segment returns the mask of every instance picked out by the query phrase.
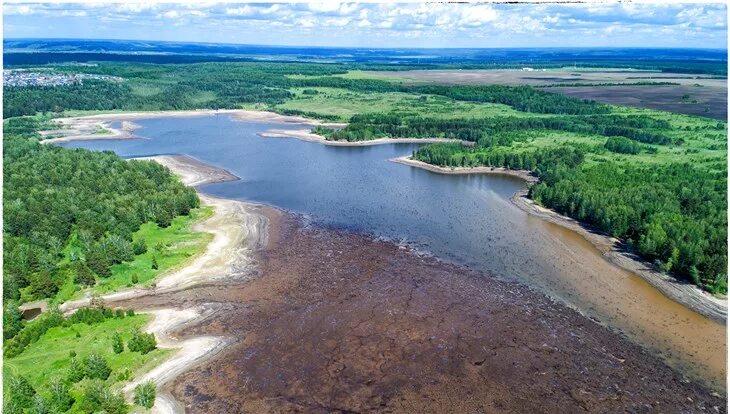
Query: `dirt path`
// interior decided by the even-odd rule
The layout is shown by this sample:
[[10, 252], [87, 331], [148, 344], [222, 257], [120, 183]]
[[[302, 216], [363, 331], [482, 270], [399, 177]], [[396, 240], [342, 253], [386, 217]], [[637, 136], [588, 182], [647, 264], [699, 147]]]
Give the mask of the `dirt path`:
[[[669, 298], [700, 314], [710, 318], [722, 324], [727, 324], [728, 303], [726, 299], [716, 297], [691, 284], [682, 282], [664, 273], [658, 271], [651, 265], [623, 247], [621, 241], [605, 234], [587, 225], [543, 207], [539, 206], [527, 197], [527, 191], [521, 191], [514, 195], [511, 199], [514, 204], [524, 211], [550, 222], [574, 231], [593, 244], [609, 262], [641, 277]], [[519, 177], [531, 184], [540, 181], [535, 175], [528, 171], [486, 167], [461, 167], [449, 168], [432, 165], [405, 156], [389, 160], [391, 161], [441, 174], [505, 174]]]

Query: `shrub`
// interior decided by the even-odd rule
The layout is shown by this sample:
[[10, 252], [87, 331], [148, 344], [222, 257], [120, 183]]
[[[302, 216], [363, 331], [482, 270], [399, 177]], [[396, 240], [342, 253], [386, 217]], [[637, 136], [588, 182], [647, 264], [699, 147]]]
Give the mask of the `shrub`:
[[124, 348], [124, 347], [121, 336], [120, 337], [119, 333], [115, 333], [112, 339], [112, 348], [114, 353], [118, 354], [123, 352]]
[[144, 238], [140, 238], [132, 243], [132, 248], [134, 255], [139, 255], [143, 254], [147, 252], [147, 247], [146, 242]]
[[64, 412], [69, 410], [73, 404], [74, 400], [69, 393], [68, 388], [64, 382], [58, 378], [56, 378], [51, 381], [50, 388], [51, 393], [49, 403], [55, 412]]
[[154, 383], [148, 380], [147, 382], [137, 385], [134, 390], [134, 403], [138, 405], [149, 409], [153, 406], [155, 401], [156, 395], [156, 387]]
[[107, 362], [104, 358], [97, 354], [91, 354], [84, 359], [85, 372], [87, 376], [92, 379], [97, 379], [106, 380], [111, 373], [111, 368], [109, 367]]
[[72, 356], [70, 363], [67, 373], [66, 379], [71, 383], [76, 383], [82, 380], [86, 375], [86, 370], [83, 363], [76, 358]]
[[19, 355], [25, 350], [28, 345], [37, 341], [50, 328], [61, 325], [63, 318], [59, 310], [54, 309], [38, 318], [25, 326], [19, 333], [9, 340], [4, 343], [4, 355], [9, 358]]
[[135, 272], [131, 277], [131, 282], [132, 284], [136, 284], [139, 283], [139, 279], [137, 274]]
[[28, 381], [23, 376], [10, 376], [10, 377], [7, 383], [6, 395], [6, 399], [12, 400], [22, 409], [31, 407], [33, 402], [33, 398], [36, 394], [36, 392]]
[[155, 256], [153, 256], [152, 260], [151, 267], [153, 270], [157, 270], [159, 267]]
[[134, 316], [135, 314], [134, 310], [131, 308], [127, 309], [127, 313], [126, 311], [128, 317]]
[[157, 345], [156, 340], [153, 334], [143, 333], [137, 330], [133, 334], [132, 338], [128, 343], [128, 349], [133, 352], [139, 352], [144, 355], [156, 349]]

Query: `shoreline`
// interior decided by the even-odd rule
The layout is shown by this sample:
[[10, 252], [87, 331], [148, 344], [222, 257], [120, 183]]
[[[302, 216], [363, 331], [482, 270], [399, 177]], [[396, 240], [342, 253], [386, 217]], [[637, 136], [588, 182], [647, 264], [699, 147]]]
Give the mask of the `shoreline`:
[[[263, 207], [249, 203], [212, 197], [197, 191], [202, 205], [214, 207], [214, 212], [212, 216], [194, 226], [194, 230], [213, 234], [213, 239], [207, 246], [205, 251], [184, 267], [158, 277], [152, 287], [128, 289], [101, 296], [104, 303], [113, 307], [114, 303], [186, 290], [192, 287], [212, 282], [249, 280], [257, 273], [254, 254], [268, 243], [268, 217], [259, 210]], [[153, 314], [153, 319], [144, 330], [155, 335], [160, 348], [177, 350], [168, 359], [125, 386], [122, 391], [130, 400], [135, 385], [150, 380], [154, 382], [158, 391], [152, 413], [183, 413], [185, 408], [165, 389], [177, 376], [223, 351], [232, 341], [228, 338], [210, 335], [189, 337], [180, 340], [175, 337], [175, 333], [208, 319], [218, 311], [218, 306], [210, 303], [193, 307], [169, 306], [164, 308], [134, 309], [139, 312]], [[191, 156], [163, 155], [135, 159], [157, 162], [171, 170], [186, 185], [194, 187], [215, 182], [230, 181], [240, 179], [226, 170], [205, 164]], [[90, 303], [91, 297], [65, 302], [60, 308], [65, 313], [70, 313]]]
[[262, 132], [256, 134], [265, 138], [293, 138], [309, 142], [316, 142], [324, 145], [333, 146], [367, 146], [388, 144], [401, 143], [461, 143], [462, 145], [473, 146], [473, 142], [455, 139], [441, 138], [381, 138], [369, 140], [357, 141], [336, 141], [328, 140], [323, 136], [311, 132], [306, 130], [272, 129]]
[[[222, 109], [220, 110], [200, 110], [133, 112], [126, 112], [99, 114], [71, 117], [63, 117], [53, 119], [59, 124], [60, 129], [39, 132], [42, 137], [52, 136], [39, 142], [43, 144], [63, 143], [74, 141], [114, 139], [140, 139], [133, 133], [140, 126], [133, 123], [134, 120], [164, 117], [180, 117], [230, 115], [238, 121], [259, 122], [274, 122], [298, 125], [336, 127], [343, 127], [347, 124], [321, 121], [297, 116], [290, 116], [268, 111], [257, 111], [238, 109]], [[115, 122], [121, 122], [121, 126], [116, 128], [111, 125]], [[100, 130], [110, 131], [107, 133], [95, 133]]]
[[[665, 296], [702, 315], [726, 326], [727, 322], [727, 301], [716, 297], [691, 284], [682, 282], [671, 276], [655, 270], [652, 265], [642, 259], [635, 254], [621, 247], [621, 241], [602, 232], [591, 226], [538, 205], [527, 197], [527, 190], [521, 190], [514, 194], [510, 199], [513, 204], [525, 212], [575, 232], [588, 241], [612, 264], [636, 275], [645, 280]], [[529, 186], [538, 182], [538, 178], [531, 172], [523, 170], [510, 170], [502, 168], [482, 167], [457, 167], [451, 168], [438, 166], [411, 159], [408, 155], [392, 159], [389, 161], [441, 174], [498, 174], [518, 177], [526, 181]]]

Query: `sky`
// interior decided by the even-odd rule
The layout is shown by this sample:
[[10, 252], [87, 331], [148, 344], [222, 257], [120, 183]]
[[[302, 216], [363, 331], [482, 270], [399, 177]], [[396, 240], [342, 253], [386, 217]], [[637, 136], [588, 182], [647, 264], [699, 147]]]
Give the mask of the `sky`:
[[512, 4], [485, 3], [219, 3], [200, 1], [193, 3], [158, 3], [147, 1], [134, 3], [6, 3], [3, 8], [4, 38], [54, 38], [121, 39], [276, 45], [382, 47], [653, 47], [727, 48], [727, 12], [725, 3], [703, 4], [652, 3]]

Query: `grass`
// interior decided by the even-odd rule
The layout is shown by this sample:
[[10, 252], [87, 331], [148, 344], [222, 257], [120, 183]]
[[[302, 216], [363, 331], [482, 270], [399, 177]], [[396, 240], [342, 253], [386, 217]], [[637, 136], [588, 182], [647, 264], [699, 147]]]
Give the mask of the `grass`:
[[[166, 228], [161, 228], [154, 223], [144, 223], [133, 236], [133, 240], [145, 239], [147, 247], [147, 253], [135, 256], [133, 261], [119, 264], [112, 266], [112, 275], [107, 278], [100, 278], [95, 286], [82, 290], [74, 283], [70, 274], [59, 291], [53, 299], [51, 303], [62, 303], [66, 301], [82, 297], [88, 293], [104, 294], [133, 286], [132, 276], [136, 275], [138, 279], [138, 284], [150, 286], [161, 275], [183, 267], [189, 260], [202, 253], [213, 237], [210, 233], [197, 232], [192, 229], [193, 225], [210, 217], [213, 213], [212, 207], [202, 207], [197, 209], [193, 209], [188, 216], [180, 216], [173, 219], [172, 224]], [[64, 258], [61, 263], [67, 262], [73, 251], [81, 249], [74, 243], [74, 236], [64, 250]], [[152, 269], [152, 260], [154, 256], [158, 264], [158, 269]]]
[[[96, 293], [106, 293], [118, 290], [132, 285], [132, 275], [137, 275], [140, 284], [149, 285], [160, 275], [181, 268], [191, 259], [204, 251], [206, 246], [213, 239], [211, 234], [192, 231], [192, 225], [209, 217], [213, 214], [212, 206], [191, 210], [190, 215], [176, 217], [168, 228], [160, 228], [156, 223], [144, 223], [133, 236], [133, 240], [144, 238], [148, 248], [146, 253], [136, 256], [132, 262], [126, 262], [112, 266], [112, 276], [101, 280], [91, 290]], [[158, 264], [158, 269], [152, 269], [152, 261], [154, 257]]]
[[[134, 329], [141, 329], [150, 321], [151, 315], [138, 314], [120, 319], [113, 318], [94, 325], [80, 323], [67, 327], [55, 327], [50, 329], [36, 342], [32, 344], [21, 354], [15, 357], [4, 359], [3, 374], [7, 379], [7, 374], [23, 375], [40, 394], [47, 394], [50, 381], [56, 377], [65, 377], [71, 359], [70, 351], [76, 352], [78, 358], [83, 358], [92, 353], [97, 353], [106, 359], [112, 372], [106, 383], [118, 390], [127, 382], [162, 362], [171, 354], [171, 350], [157, 349], [145, 355], [135, 352], [131, 352], [125, 347]], [[112, 337], [116, 332], [122, 336], [125, 346], [124, 352], [116, 355], [112, 349]], [[78, 399], [87, 379], [72, 387], [71, 394]], [[125, 379], [123, 375], [127, 369], [132, 376]]]
[[[293, 88], [289, 90], [296, 96], [292, 99], [275, 107], [281, 110], [295, 110], [329, 116], [336, 116], [343, 121], [347, 121], [354, 114], [392, 112], [417, 116], [427, 114], [431, 117], [444, 118], [466, 118], [508, 116], [527, 116], [527, 114], [517, 111], [506, 105], [496, 104], [485, 104], [456, 101], [445, 97], [429, 95], [418, 95], [394, 92], [378, 93], [359, 92], [336, 88], [315, 87], [317, 88]], [[304, 93], [304, 90], [315, 90], [319, 93], [313, 95]]]

